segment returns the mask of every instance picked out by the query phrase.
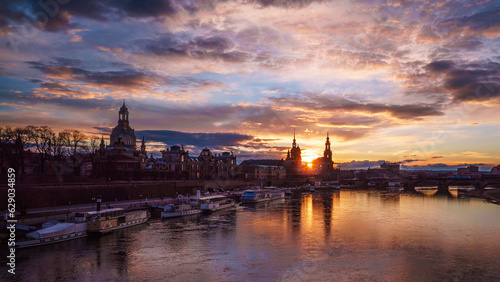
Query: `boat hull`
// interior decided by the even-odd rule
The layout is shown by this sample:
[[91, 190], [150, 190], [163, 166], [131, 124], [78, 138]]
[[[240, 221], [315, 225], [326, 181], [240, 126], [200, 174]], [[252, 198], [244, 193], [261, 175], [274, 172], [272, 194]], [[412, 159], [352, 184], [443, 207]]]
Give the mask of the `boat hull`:
[[209, 207], [205, 207], [207, 208], [202, 207], [201, 210], [204, 212], [213, 212], [224, 209], [230, 208], [235, 206], [236, 205], [235, 202], [230, 203], [221, 205], [220, 205]]
[[202, 212], [201, 208], [196, 210], [183, 211], [175, 212], [161, 212], [161, 218], [163, 219], [179, 217], [203, 213]]
[[241, 201], [243, 203], [256, 203], [270, 201], [279, 199], [283, 199], [285, 195], [283, 192], [282, 194], [278, 195], [274, 195], [270, 197], [254, 198], [242, 198]]
[[33, 247], [41, 246], [51, 244], [67, 241], [86, 237], [88, 232], [84, 231], [80, 231], [82, 232], [77, 232], [62, 236], [57, 236], [41, 239], [37, 239], [22, 241], [17, 241], [15, 246], [17, 249]]

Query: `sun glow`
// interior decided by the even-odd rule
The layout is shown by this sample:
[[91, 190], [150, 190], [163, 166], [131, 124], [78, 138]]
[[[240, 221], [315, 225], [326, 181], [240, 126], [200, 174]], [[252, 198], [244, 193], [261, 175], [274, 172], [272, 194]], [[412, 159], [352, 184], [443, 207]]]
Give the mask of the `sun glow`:
[[310, 163], [311, 165], [313, 160], [313, 159], [317, 157], [318, 156], [302, 156], [302, 161], [307, 163], [308, 167]]

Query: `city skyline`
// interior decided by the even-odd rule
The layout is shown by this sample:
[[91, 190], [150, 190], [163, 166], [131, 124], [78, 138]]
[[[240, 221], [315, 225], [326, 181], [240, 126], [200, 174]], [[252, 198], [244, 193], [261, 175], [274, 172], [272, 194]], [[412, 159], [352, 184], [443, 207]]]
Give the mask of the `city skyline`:
[[[498, 105], [500, 93], [500, 20], [500, 3], [493, 1], [471, 2], [441, 1], [437, 2], [301, 1], [174, 2], [154, 1], [147, 4], [131, 1], [125, 3], [89, 1], [84, 4], [73, 1], [42, 8], [35, 0], [2, 4], [0, 26], [0, 120], [2, 125], [21, 127], [28, 125], [48, 125], [57, 131], [74, 127], [87, 134], [108, 135], [116, 124], [117, 112], [125, 98], [130, 111], [130, 124], [136, 131], [138, 140], [146, 137], [149, 151], [157, 152], [167, 146], [185, 144], [190, 149], [208, 147], [217, 151], [234, 151], [240, 161], [253, 158], [285, 158], [295, 128], [304, 161], [310, 162], [323, 154], [325, 138], [329, 131], [334, 162], [344, 164], [356, 160], [353, 166], [372, 166], [381, 160], [401, 163], [408, 168], [439, 169], [469, 164], [491, 167], [500, 163], [497, 140], [500, 136]], [[47, 20], [33, 25], [22, 18], [31, 19], [44, 13]]]

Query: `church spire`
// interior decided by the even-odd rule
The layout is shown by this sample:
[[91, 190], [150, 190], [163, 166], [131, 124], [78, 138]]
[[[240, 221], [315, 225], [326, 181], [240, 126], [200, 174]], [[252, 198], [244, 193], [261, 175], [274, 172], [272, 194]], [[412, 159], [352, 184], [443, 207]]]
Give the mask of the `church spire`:
[[143, 136], [142, 140], [141, 149], [141, 153], [146, 155], [146, 148], [145, 141], [145, 137]]
[[129, 117], [129, 113], [128, 108], [127, 108], [125, 103], [125, 99], [123, 99], [123, 104], [119, 111], [119, 124], [126, 128], [129, 122], [128, 121]]
[[301, 150], [296, 141], [296, 128], [294, 128], [294, 132], [293, 139], [292, 147], [288, 152], [287, 157], [287, 159], [289, 162], [290, 160], [293, 165], [294, 169], [298, 169], [301, 165]]
[[104, 139], [102, 134], [101, 138], [100, 149], [100, 151], [103, 151], [105, 148], [105, 144]]
[[331, 146], [329, 139], [329, 135], [327, 131], [326, 143], [325, 141], [324, 159], [325, 158], [331, 161], [332, 157]]

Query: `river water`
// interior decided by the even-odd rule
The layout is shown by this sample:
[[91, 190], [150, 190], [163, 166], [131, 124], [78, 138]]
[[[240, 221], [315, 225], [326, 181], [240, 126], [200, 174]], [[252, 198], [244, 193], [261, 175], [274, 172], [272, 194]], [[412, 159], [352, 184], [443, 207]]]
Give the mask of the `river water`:
[[[63, 243], [17, 251], [16, 280], [23, 281], [277, 281], [465, 281], [491, 281], [500, 279], [500, 207], [477, 199], [462, 199], [421, 195], [391, 194], [361, 191], [344, 191], [336, 192], [318, 191], [314, 193], [298, 193], [287, 199], [203, 215], [167, 220], [154, 219], [145, 224], [98, 237], [83, 238]], [[1, 282], [12, 277], [5, 270], [0, 275]]]

